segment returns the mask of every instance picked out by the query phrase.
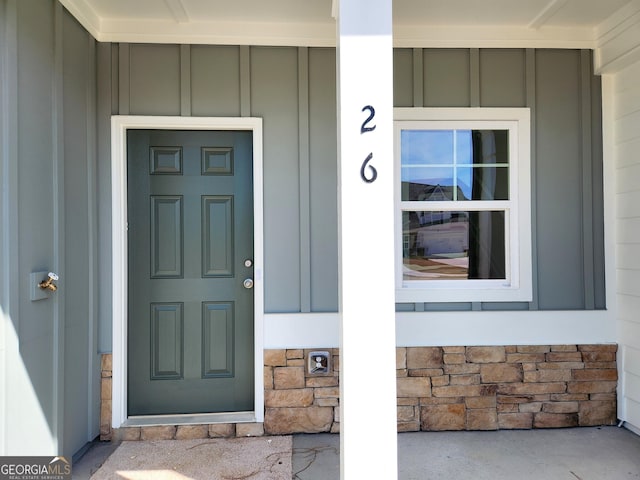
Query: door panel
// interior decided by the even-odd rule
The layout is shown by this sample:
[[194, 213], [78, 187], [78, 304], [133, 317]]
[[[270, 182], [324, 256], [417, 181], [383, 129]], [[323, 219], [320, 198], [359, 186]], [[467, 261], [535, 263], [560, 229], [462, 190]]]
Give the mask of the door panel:
[[250, 411], [254, 409], [253, 332], [253, 290], [243, 287], [243, 279], [253, 277], [253, 268], [245, 266], [245, 259], [253, 260], [252, 132], [204, 131], [128, 130], [128, 257], [129, 261], [128, 372], [128, 415], [148, 415]]
[[150, 334], [151, 346], [151, 380], [168, 379], [180, 379], [183, 375], [183, 334], [184, 328], [183, 303], [170, 304], [151, 303], [151, 330]]
[[202, 196], [202, 203], [202, 267], [203, 277], [224, 277], [233, 275], [234, 238], [233, 223], [234, 214], [233, 207], [233, 196]]
[[203, 336], [202, 340], [203, 356], [203, 377], [209, 378], [216, 377], [233, 377], [234, 353], [234, 304], [229, 302], [204, 302], [203, 307]]
[[150, 197], [151, 203], [151, 236], [150, 240], [151, 258], [151, 278], [179, 278], [183, 276], [182, 266], [183, 252], [182, 246], [183, 230], [183, 196], [163, 196], [153, 195]]

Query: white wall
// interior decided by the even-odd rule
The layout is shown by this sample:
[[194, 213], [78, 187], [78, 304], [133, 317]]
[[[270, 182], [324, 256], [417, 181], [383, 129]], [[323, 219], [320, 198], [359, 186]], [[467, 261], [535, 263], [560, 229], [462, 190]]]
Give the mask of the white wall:
[[615, 266], [617, 323], [619, 348], [618, 357], [619, 376], [618, 417], [626, 422], [631, 428], [640, 432], [640, 314], [640, 221], [640, 60], [623, 69], [604, 77], [605, 115], [605, 136], [612, 169], [613, 187], [615, 194], [615, 234], [616, 262]]

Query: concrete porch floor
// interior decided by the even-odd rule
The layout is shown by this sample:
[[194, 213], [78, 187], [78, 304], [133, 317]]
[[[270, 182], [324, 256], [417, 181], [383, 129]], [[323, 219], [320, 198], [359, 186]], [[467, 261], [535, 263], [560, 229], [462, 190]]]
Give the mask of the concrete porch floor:
[[[565, 429], [477, 432], [426, 432], [404, 433], [398, 435], [398, 458], [399, 479], [408, 480], [448, 479], [499, 480], [623, 480], [640, 479], [640, 437], [623, 428], [611, 427]], [[293, 435], [293, 480], [339, 480], [339, 435], [331, 434]], [[95, 444], [83, 458], [73, 466], [73, 479], [89, 479], [91, 474], [114, 450], [116, 446], [108, 444]]]
[[[537, 430], [509, 430], [485, 432], [426, 432], [404, 433], [398, 435], [398, 478], [405, 480], [451, 479], [458, 480], [607, 480], [640, 479], [640, 437], [623, 428], [611, 427]], [[299, 435], [294, 437], [293, 466], [294, 480], [328, 480], [339, 479], [339, 436], [327, 434], [314, 435]]]

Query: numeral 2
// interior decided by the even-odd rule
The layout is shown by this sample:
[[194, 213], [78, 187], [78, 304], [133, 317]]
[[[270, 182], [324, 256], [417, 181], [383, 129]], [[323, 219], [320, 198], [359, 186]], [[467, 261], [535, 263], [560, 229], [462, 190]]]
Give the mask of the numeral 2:
[[367, 132], [369, 132], [375, 130], [376, 126], [375, 124], [371, 127], [367, 126], [373, 119], [375, 115], [375, 110], [373, 106], [369, 105], [368, 105], [364, 107], [363, 106], [362, 112], [369, 111], [369, 115], [362, 124], [361, 129], [361, 134]]

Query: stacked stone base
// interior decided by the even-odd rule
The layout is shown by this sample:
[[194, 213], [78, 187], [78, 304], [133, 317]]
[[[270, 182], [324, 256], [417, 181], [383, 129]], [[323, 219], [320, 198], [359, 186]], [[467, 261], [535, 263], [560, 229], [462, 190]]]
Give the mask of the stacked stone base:
[[[332, 367], [328, 374], [309, 374], [305, 365], [311, 350], [293, 349], [279, 350], [265, 350], [264, 359], [265, 416], [264, 424], [266, 433], [271, 434], [339, 432], [339, 360], [338, 349], [325, 349], [332, 357]], [[375, 391], [374, 385], [371, 392]]]
[[[421, 431], [522, 429], [610, 425], [616, 424], [616, 388], [617, 384], [616, 345], [549, 345], [545, 346], [439, 347], [405, 347], [396, 349], [398, 432]], [[304, 367], [309, 350], [265, 350], [265, 432], [271, 434], [329, 432], [339, 432], [339, 349], [329, 349], [333, 356], [333, 369], [329, 375], [315, 376], [307, 374]], [[371, 385], [371, 398], [374, 403], [376, 385]]]
[[100, 441], [108, 441], [113, 439], [113, 433], [111, 425], [112, 407], [112, 354], [102, 354], [101, 359], [101, 393], [100, 416]]
[[251, 437], [258, 437], [264, 435], [263, 423], [240, 423], [236, 424], [226, 423], [224, 424], [170, 425], [135, 427], [125, 427], [113, 430], [111, 434], [111, 439], [118, 441], [131, 441], [146, 440], [150, 441], [159, 440], [182, 440], [216, 438]]
[[[523, 429], [610, 425], [616, 424], [617, 345], [593, 345], [406, 347], [396, 348], [397, 385], [397, 424], [399, 432], [420, 431]], [[109, 423], [111, 412], [111, 369], [110, 354], [103, 359], [101, 426], [101, 440], [146, 440], [233, 437], [340, 431], [339, 386], [340, 357], [338, 349], [313, 349], [328, 351], [332, 359], [330, 372], [322, 374], [310, 374], [306, 366], [311, 350], [295, 349], [274, 349], [264, 351], [265, 424], [188, 425], [151, 427], [128, 427], [112, 432]], [[375, 402], [376, 384], [371, 386], [371, 401]]]

